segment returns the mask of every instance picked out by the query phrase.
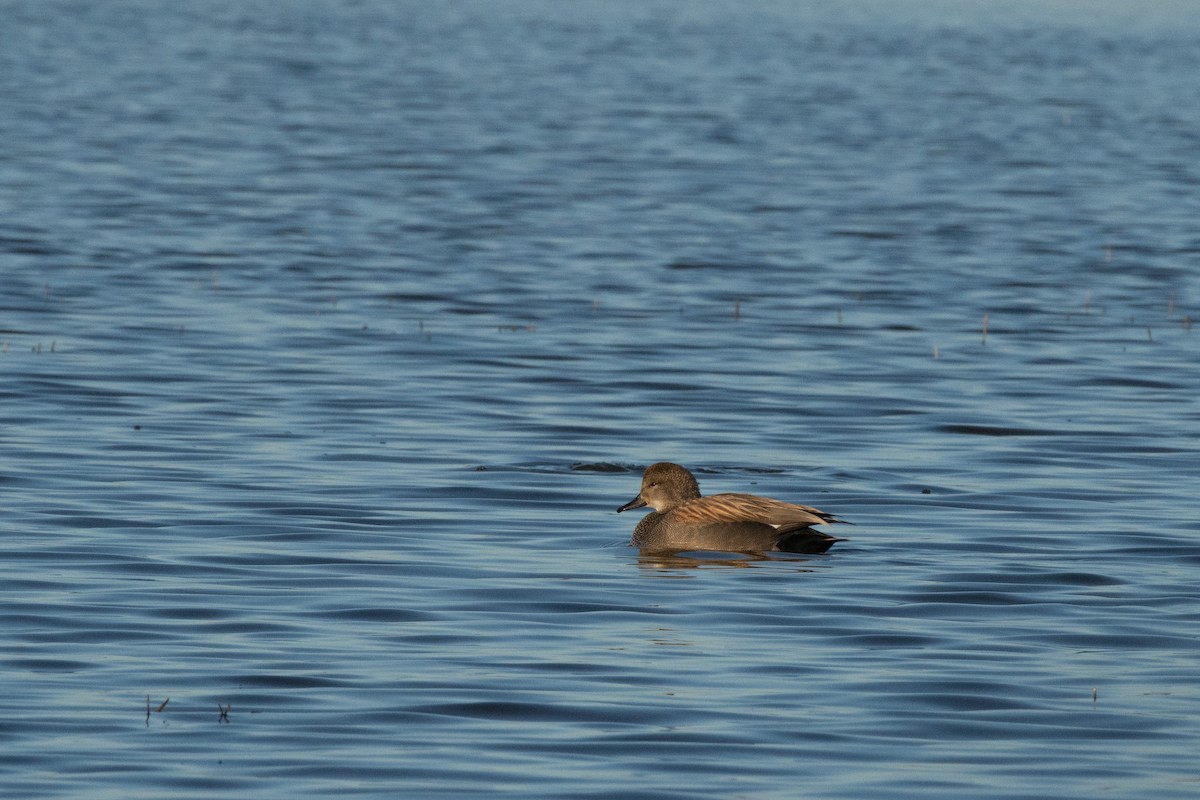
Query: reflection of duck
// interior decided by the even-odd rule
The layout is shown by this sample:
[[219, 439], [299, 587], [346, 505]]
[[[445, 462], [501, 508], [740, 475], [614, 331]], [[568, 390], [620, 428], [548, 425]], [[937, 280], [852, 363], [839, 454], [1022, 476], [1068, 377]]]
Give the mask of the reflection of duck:
[[840, 539], [812, 529], [813, 525], [843, 522], [832, 515], [814, 508], [749, 494], [731, 493], [702, 496], [692, 472], [677, 464], [661, 461], [646, 468], [639, 496], [619, 508], [618, 512], [648, 506], [655, 510], [639, 521], [630, 544], [646, 552], [719, 551], [734, 552], [782, 551], [800, 553], [823, 553]]
[[641, 551], [638, 555], [637, 562], [640, 567], [650, 570], [655, 570], [677, 576], [680, 570], [720, 569], [733, 568], [743, 569], [759, 567], [765, 563], [777, 569], [784, 564], [793, 564], [792, 572], [813, 572], [812, 559], [795, 553], [781, 554], [771, 554], [759, 552], [748, 552], [740, 553], [707, 551], [677, 552], [667, 551], [663, 552]]

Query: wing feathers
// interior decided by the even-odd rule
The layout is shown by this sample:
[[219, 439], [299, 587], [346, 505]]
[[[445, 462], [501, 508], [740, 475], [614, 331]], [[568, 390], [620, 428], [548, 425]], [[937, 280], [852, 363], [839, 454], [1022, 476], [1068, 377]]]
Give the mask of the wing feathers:
[[748, 494], [728, 493], [706, 496], [692, 500], [670, 512], [681, 523], [701, 523], [755, 521], [777, 527], [811, 525], [839, 522], [834, 516], [815, 508]]

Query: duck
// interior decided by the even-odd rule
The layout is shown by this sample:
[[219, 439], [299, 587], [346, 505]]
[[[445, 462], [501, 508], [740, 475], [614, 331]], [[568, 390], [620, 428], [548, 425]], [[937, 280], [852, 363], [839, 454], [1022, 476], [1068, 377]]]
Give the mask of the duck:
[[744, 553], [781, 552], [817, 554], [825, 552], [841, 539], [811, 528], [816, 525], [846, 522], [831, 514], [812, 507], [745, 493], [726, 493], [702, 496], [695, 475], [685, 467], [671, 462], [659, 462], [645, 468], [640, 491], [635, 498], [617, 509], [617, 513], [645, 507], [654, 509], [636, 524], [630, 543], [645, 553], [712, 551]]

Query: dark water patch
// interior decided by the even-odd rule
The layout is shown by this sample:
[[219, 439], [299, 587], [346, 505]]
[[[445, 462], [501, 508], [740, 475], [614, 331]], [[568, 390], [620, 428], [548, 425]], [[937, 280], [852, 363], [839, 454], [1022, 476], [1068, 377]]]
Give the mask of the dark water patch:
[[39, 658], [10, 658], [3, 661], [5, 665], [13, 669], [22, 670], [28, 670], [34, 672], [52, 672], [75, 673], [94, 667], [94, 664], [75, 660]]
[[666, 265], [668, 269], [684, 271], [699, 270], [711, 270], [720, 272], [725, 271], [752, 268], [752, 265], [737, 263], [693, 261], [680, 260], [671, 262]]
[[384, 608], [375, 608], [351, 608], [317, 612], [316, 616], [327, 619], [391, 624], [402, 623], [430, 622], [440, 618], [431, 612], [412, 609]]
[[561, 796], [565, 799], [574, 800], [604, 800], [608, 798], [615, 797], [621, 800], [689, 800], [695, 796], [696, 789], [687, 790], [655, 789], [644, 788], [623, 790], [615, 794], [603, 791], [572, 791]]
[[[224, 679], [226, 683], [235, 684], [240, 690], [249, 687], [257, 689], [288, 690], [334, 688], [348, 685], [346, 681], [312, 675], [253, 674], [236, 676]], [[281, 697], [276, 700], [277, 704], [292, 705], [286, 698]], [[257, 705], [264, 705], [264, 700], [260, 697], [257, 701]]]
[[972, 590], [950, 587], [929, 591], [912, 593], [905, 598], [910, 602], [916, 603], [957, 604], [973, 606], [997, 606], [1020, 605], [1038, 602], [1029, 598], [1018, 595], [1014, 593]]
[[1177, 391], [1184, 388], [1183, 384], [1134, 376], [1127, 375], [1123, 376], [1105, 376], [1089, 378], [1080, 381], [1079, 385], [1086, 387], [1109, 388], [1133, 388], [1152, 389], [1168, 391]]
[[1176, 650], [1193, 651], [1197, 650], [1195, 641], [1187, 636], [1154, 634], [1146, 632], [1137, 632], [1121, 633], [1116, 632], [1090, 633], [1073, 630], [1067, 625], [1062, 630], [1034, 638], [1059, 646], [1075, 648], [1083, 650], [1102, 649], [1112, 651], [1120, 651], [1136, 648], [1152, 648], [1156, 650]]
[[556, 618], [566, 615], [594, 614], [598, 615], [617, 614], [631, 614], [656, 616], [677, 613], [676, 611], [625, 605], [617, 603], [524, 602], [511, 600], [506, 597], [511, 591], [484, 592], [480, 599], [492, 599], [491, 604], [484, 606], [473, 605], [457, 606], [463, 610], [469, 610], [488, 615], [510, 615], [525, 618], [542, 623], [573, 624]]
[[865, 648], [923, 648], [935, 646], [942, 642], [939, 638], [921, 635], [879, 633], [881, 634], [870, 634], [847, 632], [838, 636], [840, 642], [849, 646], [859, 646]]
[[604, 462], [599, 463], [578, 463], [570, 465], [569, 469], [574, 471], [606, 473], [624, 473], [633, 471], [637, 471], [638, 467]]
[[[971, 713], [1021, 710], [1026, 711], [1037, 708], [1036, 704], [1015, 698], [994, 695], [953, 693], [945, 691], [932, 692], [928, 686], [924, 686], [919, 693], [901, 696], [906, 710], [922, 713], [917, 709], [925, 709], [955, 713]], [[1014, 687], [1007, 687], [1005, 694], [1014, 691]]]
[[1046, 572], [1035, 570], [1019, 572], [1005, 571], [995, 572], [956, 573], [942, 576], [938, 579], [945, 584], [965, 585], [978, 584], [1028, 585], [1038, 587], [1082, 586], [1087, 587], [1127, 585], [1128, 581], [1106, 575], [1083, 572]]
[[576, 705], [554, 705], [541, 702], [499, 701], [473, 701], [467, 702], [421, 705], [410, 708], [409, 711], [440, 716], [461, 717], [499, 722], [553, 722], [618, 724], [624, 721], [635, 721], [639, 724], [654, 724], [655, 718], [666, 722], [672, 715], [648, 709], [615, 705], [588, 707]]
[[1187, 564], [1191, 565], [1200, 564], [1200, 546], [1170, 547], [1152, 547], [1138, 546], [1136, 547], [1116, 548], [1112, 551], [1114, 555], [1120, 555], [1131, 558], [1154, 557], [1171, 560], [1181, 564]]
[[1047, 742], [1061, 741], [1065, 738], [1075, 741], [1115, 741], [1123, 739], [1155, 739], [1154, 725], [1122, 716], [1115, 720], [1111, 727], [1097, 723], [1096, 715], [1079, 715], [1073, 719], [1054, 712], [1034, 716], [1022, 709], [1020, 722], [1013, 722], [1010, 712], [998, 711], [993, 714], [986, 713], [976, 716], [970, 713], [917, 715], [915, 721], [920, 721], [928, 741], [985, 740], [996, 742], [1028, 740]]
[[21, 633], [21, 639], [28, 642], [45, 643], [67, 643], [77, 645], [99, 644], [104, 645], [119, 643], [126, 645], [145, 642], [160, 643], [177, 638], [183, 634], [158, 631], [148, 626], [118, 625], [84, 626], [71, 615], [63, 619], [57, 619], [49, 617], [39, 617], [37, 621], [41, 629]]
[[1047, 429], [971, 424], [947, 424], [935, 427], [937, 431], [943, 433], [982, 436], [1009, 437], [1019, 437], [1056, 436], [1063, 435], [1065, 432]]
[[900, 239], [905, 236], [904, 232], [893, 230], [858, 228], [842, 228], [831, 231], [832, 235], [841, 237], [865, 239], [870, 240], [883, 240], [881, 241]]
[[[204, 627], [211, 635], [220, 634], [240, 635], [244, 634], [261, 635], [275, 635], [284, 636], [295, 631], [294, 626], [260, 619], [256, 620], [228, 621], [216, 622]], [[222, 649], [217, 645], [218, 652], [214, 654], [214, 658], [222, 658]], [[198, 658], [204, 655], [197, 655]]]
[[226, 609], [216, 609], [209, 607], [193, 607], [181, 606], [155, 609], [151, 615], [166, 619], [204, 621], [228, 619], [234, 613]]

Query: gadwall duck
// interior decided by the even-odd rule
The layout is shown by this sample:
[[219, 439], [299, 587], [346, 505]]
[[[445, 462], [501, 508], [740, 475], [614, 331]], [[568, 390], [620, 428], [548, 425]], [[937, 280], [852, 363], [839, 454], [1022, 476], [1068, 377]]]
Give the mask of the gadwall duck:
[[694, 551], [823, 553], [840, 539], [810, 528], [814, 525], [845, 522], [816, 508], [749, 494], [731, 493], [702, 496], [696, 479], [688, 469], [675, 463], [661, 462], [646, 468], [639, 495], [619, 508], [618, 512], [649, 506], [654, 509], [637, 524], [630, 544], [646, 552], [673, 552]]

